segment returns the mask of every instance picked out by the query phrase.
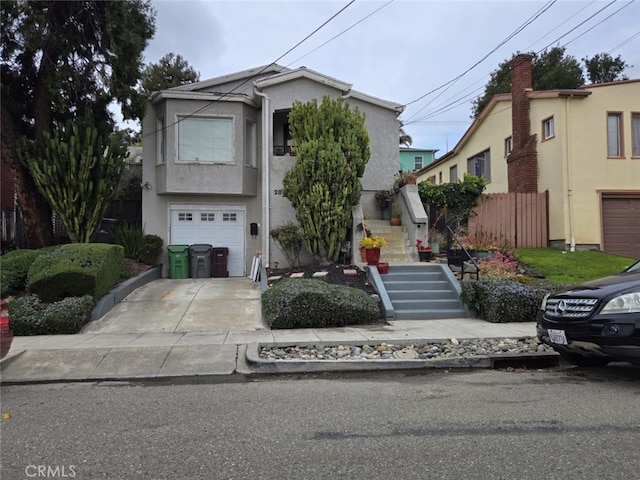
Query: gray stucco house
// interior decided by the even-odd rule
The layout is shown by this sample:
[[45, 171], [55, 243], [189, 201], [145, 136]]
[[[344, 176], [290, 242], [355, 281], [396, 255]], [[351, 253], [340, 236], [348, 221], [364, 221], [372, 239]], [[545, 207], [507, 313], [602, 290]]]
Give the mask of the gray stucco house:
[[[398, 167], [399, 114], [403, 111], [401, 105], [367, 95], [352, 89], [352, 85], [304, 67], [292, 69], [273, 64], [158, 92], [153, 95], [143, 122], [143, 224], [146, 233], [155, 234], [164, 239], [165, 245], [187, 244], [208, 244], [229, 249], [227, 260], [229, 276], [247, 276], [255, 256], [262, 253], [265, 266], [276, 261], [286, 266], [284, 258], [268, 235], [271, 229], [295, 218], [294, 210], [281, 193], [283, 175], [297, 161], [289, 137], [288, 114], [295, 100], [304, 102], [325, 96], [344, 98], [352, 108], [357, 106], [364, 114], [370, 138], [371, 157], [362, 180], [363, 190], [361, 210], [373, 217], [376, 210], [374, 191], [389, 188]], [[162, 259], [167, 274], [168, 259], [166, 249]]]

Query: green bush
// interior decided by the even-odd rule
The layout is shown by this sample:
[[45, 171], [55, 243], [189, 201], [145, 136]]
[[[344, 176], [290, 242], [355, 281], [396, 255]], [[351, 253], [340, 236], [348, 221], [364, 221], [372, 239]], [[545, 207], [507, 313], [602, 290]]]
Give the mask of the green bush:
[[524, 322], [535, 321], [538, 310], [545, 295], [558, 289], [558, 285], [527, 285], [517, 282], [505, 280], [466, 280], [461, 283], [462, 292], [461, 297], [462, 301], [477, 312], [479, 317], [493, 323]]
[[159, 236], [148, 234], [143, 237], [139, 254], [138, 260], [148, 265], [156, 265], [158, 259], [162, 251], [163, 241]]
[[28, 293], [34, 293], [44, 302], [50, 303], [61, 300], [66, 297], [78, 297], [90, 294], [96, 301], [109, 292], [119, 279], [122, 269], [123, 259], [123, 247], [117, 245], [92, 243], [93, 244], [71, 244], [60, 246], [38, 257], [33, 263], [29, 272], [27, 287]]
[[124, 250], [124, 257], [129, 259], [138, 260], [140, 256], [142, 247], [143, 246], [144, 232], [141, 226], [136, 224], [122, 224], [124, 225], [119, 225], [114, 229], [113, 234], [114, 242], [119, 245], [123, 246]]
[[0, 294], [3, 298], [10, 294], [20, 290], [24, 290], [26, 287], [29, 269], [37, 257], [44, 252], [37, 250], [14, 250], [0, 256], [0, 286], [1, 290]]
[[320, 279], [283, 279], [262, 294], [263, 312], [267, 323], [272, 329], [338, 327], [346, 325], [375, 323], [379, 316], [379, 308], [375, 301], [360, 289], [329, 284]]
[[93, 298], [88, 295], [80, 297], [71, 297], [49, 304], [42, 303], [37, 295], [27, 295], [7, 303], [11, 320], [11, 328], [14, 335], [21, 336], [56, 334], [76, 334], [87, 322], [94, 305]]

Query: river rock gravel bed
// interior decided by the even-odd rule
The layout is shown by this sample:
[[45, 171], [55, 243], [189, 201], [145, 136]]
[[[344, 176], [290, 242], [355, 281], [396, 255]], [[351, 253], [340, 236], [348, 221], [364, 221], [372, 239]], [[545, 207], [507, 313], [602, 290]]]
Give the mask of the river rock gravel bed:
[[297, 361], [314, 360], [334, 361], [339, 360], [357, 360], [430, 359], [509, 354], [527, 354], [552, 352], [553, 349], [539, 342], [536, 337], [517, 338], [458, 340], [454, 338], [447, 341], [428, 343], [389, 343], [349, 344], [325, 346], [308, 345], [300, 346], [261, 346], [259, 356], [262, 360], [293, 360]]

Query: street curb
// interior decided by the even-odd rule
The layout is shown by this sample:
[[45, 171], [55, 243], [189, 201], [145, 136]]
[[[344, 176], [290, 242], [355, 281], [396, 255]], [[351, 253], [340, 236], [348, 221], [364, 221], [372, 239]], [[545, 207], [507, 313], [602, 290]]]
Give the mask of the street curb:
[[[388, 371], [399, 370], [472, 369], [525, 368], [547, 368], [559, 366], [559, 355], [555, 352], [546, 352], [526, 354], [500, 354], [434, 359], [422, 359], [404, 360], [400, 359], [374, 360], [271, 360], [261, 359], [259, 355], [260, 348], [264, 346], [292, 346], [288, 344], [280, 345], [261, 343], [248, 344], [246, 350], [246, 364], [250, 371], [245, 373], [276, 374], [293, 373], [350, 372]], [[337, 343], [323, 343], [323, 347], [340, 345]]]

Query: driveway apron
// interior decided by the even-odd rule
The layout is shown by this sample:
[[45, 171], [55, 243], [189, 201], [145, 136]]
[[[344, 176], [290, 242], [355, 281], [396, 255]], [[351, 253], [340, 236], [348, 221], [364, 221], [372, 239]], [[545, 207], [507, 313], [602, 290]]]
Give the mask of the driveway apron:
[[267, 328], [261, 317], [261, 297], [260, 284], [243, 277], [221, 278], [160, 279], [151, 282], [135, 290], [99, 320], [93, 321], [84, 327], [81, 333], [133, 333], [256, 330]]

